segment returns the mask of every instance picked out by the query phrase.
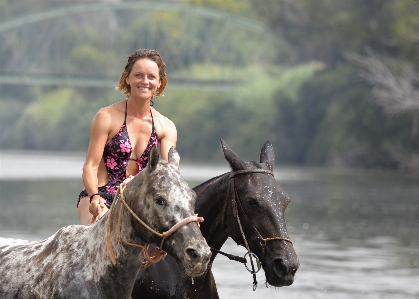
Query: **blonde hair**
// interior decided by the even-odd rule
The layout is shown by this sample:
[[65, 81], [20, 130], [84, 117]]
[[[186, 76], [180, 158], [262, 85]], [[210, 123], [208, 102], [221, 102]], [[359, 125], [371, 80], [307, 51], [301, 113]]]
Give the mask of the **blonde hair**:
[[134, 64], [137, 60], [142, 59], [148, 59], [156, 63], [158, 67], [159, 71], [160, 82], [160, 86], [157, 90], [155, 96], [156, 97], [163, 95], [163, 93], [168, 82], [168, 79], [166, 73], [166, 65], [163, 60], [160, 54], [157, 50], [144, 49], [140, 49], [129, 55], [123, 71], [121, 74], [118, 84], [115, 88], [115, 90], [119, 91], [123, 94], [129, 97], [131, 93], [131, 87], [126, 83], [126, 79], [129, 75], [132, 70]]

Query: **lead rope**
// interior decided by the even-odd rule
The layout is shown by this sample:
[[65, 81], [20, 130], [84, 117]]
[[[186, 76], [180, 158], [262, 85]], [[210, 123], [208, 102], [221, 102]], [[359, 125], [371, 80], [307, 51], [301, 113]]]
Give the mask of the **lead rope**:
[[[163, 245], [164, 240], [168, 237], [174, 232], [183, 226], [191, 222], [195, 222], [199, 223], [204, 221], [203, 217], [198, 217], [196, 213], [194, 216], [190, 216], [177, 223], [167, 231], [162, 233], [157, 232], [140, 219], [135, 213], [128, 205], [125, 201], [123, 194], [124, 189], [126, 185], [133, 177], [131, 176], [121, 183], [115, 195], [114, 200], [111, 207], [107, 221], [106, 239], [106, 243], [109, 255], [114, 266], [116, 263], [115, 255], [112, 246], [110, 237], [111, 225], [111, 215], [117, 200], [120, 199], [122, 204], [120, 205], [120, 209], [118, 217], [118, 233], [121, 239], [125, 244], [141, 248], [144, 257], [147, 261], [142, 263], [141, 267], [146, 268], [155, 263], [159, 262], [167, 256], [167, 253], [161, 249]], [[136, 244], [127, 241], [123, 236], [121, 232], [121, 220], [122, 210], [123, 204], [137, 221], [138, 221], [145, 227], [152, 232], [162, 238], [161, 242], [160, 247], [157, 247], [151, 255], [148, 254], [148, 250], [149, 244], [144, 245]]]
[[[250, 251], [250, 248], [245, 237], [244, 231], [242, 227], [235, 199], [236, 199], [236, 191], [234, 183], [234, 178], [237, 174], [258, 173], [266, 173], [274, 176], [273, 172], [268, 170], [260, 169], [255, 170], [241, 170], [234, 172], [230, 178], [230, 190], [234, 191], [232, 199], [232, 204], [235, 211], [236, 216], [241, 233], [247, 249], [248, 251], [244, 256], [249, 255], [251, 263], [252, 269], [253, 270], [249, 270], [246, 264], [247, 260], [245, 262], [245, 266], [248, 271], [253, 275], [253, 291], [255, 291], [257, 287], [256, 273], [260, 271], [261, 267], [259, 259], [254, 253]], [[293, 245], [291, 239], [284, 237], [273, 237], [263, 238], [254, 226], [246, 214], [241, 205], [239, 201], [238, 203], [243, 211], [246, 218], [248, 222], [252, 225], [256, 232], [265, 244], [269, 241], [277, 240], [281, 240], [289, 242]], [[252, 258], [253, 257], [256, 259], [258, 268], [256, 272], [254, 269], [254, 266]]]
[[212, 247], [210, 247], [211, 250], [217, 253], [225, 256], [231, 260], [236, 261], [241, 263], [246, 264], [247, 262], [246, 258], [241, 257], [230, 254], [227, 253]]
[[237, 219], [242, 236], [245, 243], [246, 248], [248, 252], [244, 256], [249, 255], [251, 265], [252, 269], [251, 272], [246, 266], [246, 268], [253, 276], [253, 291], [255, 291], [258, 283], [256, 279], [256, 273], [259, 272], [260, 268], [260, 264], [258, 261], [258, 269], [259, 270], [255, 271], [253, 259], [252, 257], [256, 255], [250, 251], [250, 248], [246, 239], [245, 236], [241, 223], [238, 212], [238, 209], [237, 211]]
[[[260, 264], [258, 261], [258, 269], [256, 272], [254, 265], [253, 258], [251, 257], [255, 257], [255, 254], [251, 252], [246, 238], [242, 227], [238, 211], [235, 200], [235, 193], [232, 198], [232, 202], [233, 208], [236, 213], [236, 216], [238, 223], [246, 248], [248, 252], [244, 256], [249, 255], [252, 270], [249, 270], [245, 264], [246, 269], [252, 274], [253, 278], [253, 291], [255, 291], [258, 283], [256, 277], [256, 273], [258, 273], [260, 269]], [[234, 176], [233, 178], [229, 178], [234, 180]], [[231, 187], [231, 182], [230, 185]]]
[[[120, 224], [121, 218], [122, 206], [121, 204], [118, 219], [118, 232], [120, 237], [123, 242], [129, 245], [141, 248], [143, 257], [147, 261], [142, 263], [141, 268], [148, 268], [151, 264], [156, 263], [160, 261], [166, 257], [167, 253], [163, 251], [157, 247], [154, 252], [149, 256], [148, 251], [149, 244], [143, 245], [131, 243], [125, 240], [121, 233], [121, 229]], [[113, 249], [110, 237], [111, 225], [111, 216], [118, 197], [122, 192], [124, 188], [123, 186], [120, 186], [117, 191], [115, 195], [114, 200], [109, 213], [107, 224], [106, 239], [106, 243], [109, 255], [113, 265], [117, 264], [116, 263], [115, 255]]]

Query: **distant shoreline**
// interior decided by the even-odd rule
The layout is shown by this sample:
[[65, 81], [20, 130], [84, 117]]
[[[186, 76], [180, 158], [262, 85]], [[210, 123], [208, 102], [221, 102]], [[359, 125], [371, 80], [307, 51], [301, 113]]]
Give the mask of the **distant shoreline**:
[[[66, 179], [81, 178], [82, 174], [82, 168], [86, 154], [78, 153], [42, 152], [20, 151], [0, 151], [0, 180], [38, 179]], [[183, 165], [181, 162], [180, 167], [181, 173], [186, 180], [206, 180], [224, 173], [231, 170], [227, 166]]]
[[[85, 158], [85, 153], [77, 152], [57, 152], [10, 150], [0, 150], [0, 180], [25, 180], [60, 179], [81, 179], [82, 173], [82, 168]], [[286, 167], [279, 165], [274, 165], [274, 171], [275, 177], [279, 182], [284, 181], [311, 181], [319, 179], [324, 173], [332, 171], [337, 174], [351, 174], [353, 170], [349, 169], [335, 169], [321, 168], [299, 167]], [[180, 171], [182, 175], [186, 180], [202, 182], [230, 171], [227, 161], [223, 165], [189, 164], [180, 162]]]

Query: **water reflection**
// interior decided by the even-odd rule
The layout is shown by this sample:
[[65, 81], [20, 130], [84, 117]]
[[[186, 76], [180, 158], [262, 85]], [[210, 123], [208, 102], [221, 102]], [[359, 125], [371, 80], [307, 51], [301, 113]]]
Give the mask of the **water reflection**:
[[32, 240], [37, 240], [45, 238], [51, 235], [60, 228], [67, 225], [78, 223], [78, 219], [76, 207], [77, 201], [77, 194], [76, 190], [81, 190], [82, 186], [81, 180], [74, 179], [60, 180], [0, 180], [0, 188], [1, 192], [0, 203], [1, 207], [0, 214], [0, 236], [15, 237], [19, 237]]
[[[375, 236], [394, 236], [402, 239], [405, 243], [418, 242], [419, 238], [419, 189], [418, 178], [394, 174], [364, 173], [360, 171], [353, 173], [337, 174], [319, 177], [317, 181], [289, 182], [283, 182], [282, 186], [290, 196], [292, 201], [288, 209], [288, 218], [298, 231], [333, 238], [367, 238]], [[294, 223], [293, 219], [303, 219], [302, 223]]]
[[[220, 298], [238, 299], [242, 298], [285, 298], [290, 299], [329, 298], [333, 299], [338, 298], [417, 298], [419, 294], [419, 287], [416, 282], [419, 272], [417, 262], [419, 258], [419, 247], [405, 247], [394, 237], [375, 237], [367, 240], [343, 239], [339, 241], [307, 235], [293, 235], [296, 250], [302, 264], [296, 275], [294, 284], [290, 287], [276, 288], [266, 288], [263, 284], [265, 280], [263, 273], [258, 274], [259, 285], [257, 291], [252, 293], [252, 277], [242, 267], [219, 257], [215, 260], [213, 270], [217, 285], [221, 283]], [[230, 241], [223, 248], [239, 255], [245, 252]]]
[[[292, 286], [277, 289], [264, 287], [265, 280], [263, 270], [258, 275], [259, 286], [256, 292], [252, 292], [252, 278], [242, 265], [228, 260], [221, 255], [216, 258], [213, 269], [219, 292], [221, 298], [334, 298], [419, 298], [417, 282], [419, 275], [419, 191], [418, 178], [398, 174], [357, 171], [343, 171], [308, 168], [279, 168], [274, 175], [291, 198], [286, 214], [287, 226], [301, 263], [295, 282]], [[50, 236], [63, 226], [78, 223], [76, 206], [78, 194], [82, 188], [81, 175], [82, 158], [59, 156], [55, 158], [25, 156], [32, 163], [14, 163], [18, 156], [8, 155], [6, 164], [0, 153], [0, 236], [36, 240], [43, 239]], [[181, 164], [181, 172], [188, 178], [190, 185], [194, 186], [209, 178], [227, 172], [229, 167], [190, 167]], [[229, 240], [222, 249], [233, 254], [244, 255], [245, 250]], [[36, 178], [35, 173], [43, 175], [43, 179]], [[52, 175], [48, 167], [54, 167]]]

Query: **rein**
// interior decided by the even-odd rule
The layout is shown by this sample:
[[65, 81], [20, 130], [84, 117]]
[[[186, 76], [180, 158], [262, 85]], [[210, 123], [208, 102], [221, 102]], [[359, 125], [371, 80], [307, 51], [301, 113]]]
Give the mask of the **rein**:
[[[262, 260], [264, 260], [265, 255], [266, 243], [270, 241], [276, 240], [280, 240], [288, 242], [292, 244], [294, 243], [290, 239], [285, 237], [273, 237], [263, 238], [262, 236], [244, 210], [241, 204], [239, 196], [238, 196], [234, 178], [238, 175], [243, 174], [261, 173], [265, 173], [274, 176], [273, 172], [268, 170], [260, 169], [256, 169], [252, 170], [242, 170], [236, 171], [231, 174], [229, 178], [229, 187], [234, 193], [231, 200], [232, 204], [233, 212], [234, 217], [236, 218], [240, 229], [241, 234], [248, 252], [245, 254], [244, 258], [246, 261], [245, 266], [248, 271], [253, 275], [253, 291], [255, 291], [257, 287], [256, 273], [258, 273], [261, 268], [261, 264], [257, 255], [250, 251], [250, 247], [245, 236], [240, 219], [239, 214], [238, 207], [241, 210], [245, 217], [244, 220], [249, 224], [256, 235], [260, 242], [262, 254]], [[247, 255], [249, 256], [251, 265], [251, 270], [247, 266], [247, 260], [245, 259]], [[257, 270], [255, 270], [255, 266], [253, 261], [253, 257], [256, 260]], [[229, 193], [228, 191], [227, 197]]]
[[[195, 222], [199, 223], [204, 221], [203, 217], [199, 217], [196, 215], [187, 217], [176, 224], [166, 232], [160, 233], [150, 227], [136, 215], [126, 202], [123, 192], [128, 181], [126, 179], [119, 187], [116, 193], [111, 207], [109, 211], [109, 215], [107, 220], [106, 241], [108, 251], [111, 260], [114, 265], [116, 264], [115, 255], [112, 246], [110, 237], [111, 231], [111, 216], [118, 199], [120, 199], [121, 203], [118, 218], [118, 233], [120, 238], [125, 244], [141, 248], [144, 258], [146, 261], [142, 263], [141, 268], [146, 268], [155, 263], [159, 262], [167, 256], [167, 252], [162, 250], [163, 243], [167, 237], [168, 237], [183, 226], [191, 222]], [[125, 207], [137, 221], [154, 234], [155, 234], [162, 238], [160, 247], [157, 247], [151, 255], [148, 254], [148, 250], [149, 244], [142, 245], [129, 242], [124, 238], [121, 232], [121, 218], [123, 207]], [[132, 180], [131, 176], [128, 180]]]

